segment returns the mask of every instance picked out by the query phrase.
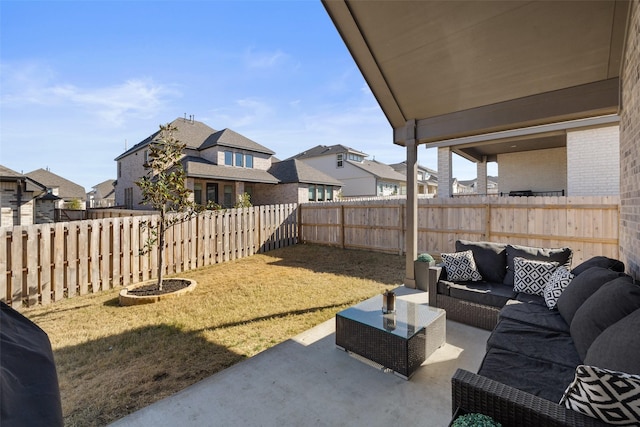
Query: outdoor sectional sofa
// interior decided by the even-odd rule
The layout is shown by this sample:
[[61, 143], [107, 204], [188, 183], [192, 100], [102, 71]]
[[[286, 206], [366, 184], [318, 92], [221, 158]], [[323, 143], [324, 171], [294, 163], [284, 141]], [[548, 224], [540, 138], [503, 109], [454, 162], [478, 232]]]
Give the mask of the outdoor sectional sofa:
[[[495, 323], [487, 343], [487, 351], [477, 374], [459, 369], [452, 379], [452, 409], [467, 412], [478, 412], [491, 416], [505, 426], [567, 426], [638, 425], [640, 392], [640, 288], [631, 277], [624, 273], [624, 263], [605, 257], [593, 257], [569, 271], [571, 253], [566, 248], [556, 249], [532, 248], [491, 243], [456, 242], [458, 252], [471, 250], [477, 262], [477, 269], [483, 277], [496, 281], [451, 282], [439, 266], [433, 272], [440, 275], [438, 282], [430, 285], [430, 301], [443, 304], [449, 318], [449, 309], [453, 307], [455, 320], [486, 328]], [[513, 275], [522, 283], [522, 271], [508, 270], [521, 268], [525, 256], [539, 265], [554, 262], [556, 267], [564, 265], [566, 281], [558, 292], [539, 295], [515, 291], [508, 283]], [[488, 270], [486, 262], [500, 260], [493, 268], [505, 266], [499, 273]], [[466, 309], [474, 313], [468, 315], [458, 314]], [[636, 420], [622, 425], [625, 419]], [[461, 307], [454, 307], [456, 300]]]

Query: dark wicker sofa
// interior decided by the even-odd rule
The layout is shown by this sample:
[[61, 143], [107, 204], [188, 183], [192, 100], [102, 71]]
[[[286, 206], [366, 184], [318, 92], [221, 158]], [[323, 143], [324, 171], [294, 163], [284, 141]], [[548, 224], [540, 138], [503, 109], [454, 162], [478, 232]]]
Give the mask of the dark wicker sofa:
[[[505, 426], [596, 426], [611, 425], [577, 411], [589, 406], [587, 410], [602, 411], [591, 415], [613, 422], [618, 413], [630, 412], [639, 417], [636, 403], [640, 398], [640, 380], [636, 391], [608, 395], [606, 405], [595, 405], [600, 397], [596, 391], [596, 398], [587, 392], [589, 399], [584, 401], [585, 384], [592, 385], [594, 377], [579, 377], [587, 369], [601, 371], [607, 370], [640, 376], [640, 288], [631, 277], [623, 273], [624, 265], [619, 261], [597, 256], [573, 269], [574, 277], [558, 298], [556, 307], [549, 309], [542, 297], [517, 295], [497, 311], [496, 325], [487, 342], [487, 351], [477, 374], [459, 369], [452, 379], [452, 411], [477, 412], [491, 416]], [[571, 388], [569, 403], [575, 410], [567, 408], [560, 402]], [[616, 373], [609, 381], [618, 383], [620, 379]]]

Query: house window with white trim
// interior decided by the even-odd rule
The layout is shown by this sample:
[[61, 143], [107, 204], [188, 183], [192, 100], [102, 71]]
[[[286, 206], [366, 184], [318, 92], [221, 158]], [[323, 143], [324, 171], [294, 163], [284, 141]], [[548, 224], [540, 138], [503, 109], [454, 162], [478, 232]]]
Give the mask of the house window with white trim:
[[224, 152], [225, 160], [225, 165], [230, 166], [234, 165], [233, 164], [233, 153], [230, 151], [226, 151]]
[[342, 153], [338, 153], [337, 156], [337, 168], [342, 168], [343, 166], [344, 154]]
[[245, 162], [244, 166], [247, 168], [253, 168], [253, 155], [251, 154], [245, 154], [244, 157]]
[[316, 192], [315, 185], [311, 185], [311, 183], [308, 187], [308, 200], [311, 201], [315, 201], [316, 199]]
[[236, 152], [235, 155], [235, 166], [238, 167], [242, 167], [243, 165], [243, 154], [239, 152]]

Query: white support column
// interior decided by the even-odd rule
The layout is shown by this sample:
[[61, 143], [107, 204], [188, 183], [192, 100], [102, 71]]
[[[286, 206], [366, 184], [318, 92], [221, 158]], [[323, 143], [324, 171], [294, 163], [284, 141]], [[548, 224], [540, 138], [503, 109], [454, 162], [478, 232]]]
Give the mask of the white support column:
[[483, 156], [482, 162], [476, 162], [477, 168], [477, 180], [476, 193], [481, 195], [485, 195], [488, 193], [487, 180], [487, 165], [486, 156]]
[[449, 147], [439, 147], [438, 150], [438, 198], [450, 198], [453, 194], [453, 190], [452, 186], [453, 182], [452, 173], [452, 153]]
[[416, 288], [414, 266], [414, 261], [417, 257], [418, 223], [417, 177], [417, 142], [415, 138], [416, 126], [415, 120], [409, 120], [406, 125], [406, 135], [405, 144], [406, 148], [407, 182], [406, 225], [405, 237], [406, 253], [406, 271], [404, 285], [410, 288]]

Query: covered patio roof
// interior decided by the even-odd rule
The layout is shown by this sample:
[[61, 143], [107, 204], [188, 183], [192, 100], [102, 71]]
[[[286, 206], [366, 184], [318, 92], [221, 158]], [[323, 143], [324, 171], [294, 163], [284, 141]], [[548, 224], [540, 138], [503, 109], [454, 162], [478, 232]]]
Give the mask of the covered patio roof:
[[[608, 116], [608, 121], [616, 121], [620, 103], [619, 79], [629, 8], [628, 1], [389, 1], [322, 0], [326, 9], [394, 130], [394, 143], [404, 146], [407, 139], [431, 146], [446, 144], [455, 145], [454, 151], [472, 160], [499, 153], [561, 146], [565, 143], [558, 129], [544, 127], [558, 122], [575, 121], [586, 126], [591, 118]], [[494, 138], [475, 139], [475, 137], [494, 133]], [[531, 132], [508, 133], [527, 127]]]

